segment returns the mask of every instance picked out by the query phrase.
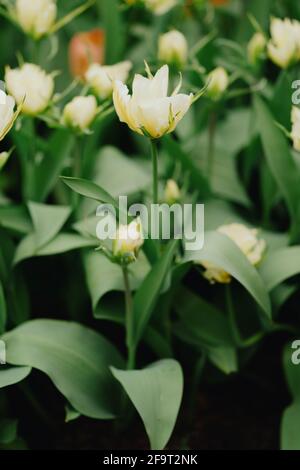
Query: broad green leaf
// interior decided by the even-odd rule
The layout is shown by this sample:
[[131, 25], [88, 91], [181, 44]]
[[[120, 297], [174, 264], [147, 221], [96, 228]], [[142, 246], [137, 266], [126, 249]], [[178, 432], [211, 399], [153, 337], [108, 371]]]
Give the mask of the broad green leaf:
[[174, 241], [170, 242], [164, 253], [159, 261], [157, 261], [139, 288], [134, 298], [135, 341], [137, 345], [150, 319], [151, 314], [164, 285], [164, 282], [168, 274], [170, 267], [178, 246], [178, 240]]
[[228, 347], [209, 347], [207, 353], [209, 358], [211, 362], [225, 374], [230, 374], [238, 371], [238, 362], [236, 349]]
[[32, 223], [28, 214], [28, 212], [25, 207], [12, 205], [8, 205], [0, 208], [0, 223], [3, 227], [19, 234], [25, 235], [32, 231]]
[[116, 208], [117, 204], [116, 200], [108, 193], [96, 184], [88, 180], [77, 178], [65, 177], [61, 177], [62, 181], [74, 191], [83, 196], [88, 198], [93, 199], [99, 202], [109, 204]]
[[271, 306], [269, 297], [262, 280], [257, 271], [250, 263], [244, 254], [230, 238], [218, 232], [205, 232], [205, 239], [204, 248], [199, 251], [186, 252], [185, 257], [185, 261], [194, 261], [200, 264], [203, 261], [208, 261], [221, 268], [225, 271], [231, 274], [232, 277], [239, 281], [252, 296], [260, 306], [267, 316], [271, 318]]
[[6, 323], [7, 315], [6, 301], [5, 299], [3, 286], [1, 280], [0, 282], [0, 335], [5, 331], [5, 327]]
[[43, 204], [33, 202], [29, 202], [28, 205], [29, 210], [32, 220], [34, 228], [35, 240], [35, 246], [36, 250], [40, 249], [54, 238], [63, 226], [70, 215], [71, 212], [71, 208], [66, 206], [51, 206]]
[[3, 336], [7, 349], [7, 363], [15, 365], [26, 365], [37, 369], [48, 375], [58, 389], [78, 412], [87, 416], [100, 419], [111, 419], [115, 417], [118, 391], [114, 386], [109, 370], [110, 365], [122, 367], [123, 361], [120, 355], [113, 345], [106, 340], [102, 335], [79, 324], [69, 322], [43, 319], [25, 323]]
[[268, 290], [270, 291], [283, 282], [289, 278], [295, 275], [300, 273], [300, 246], [289, 247], [283, 248], [277, 251], [273, 251], [269, 253], [263, 261], [259, 269], [260, 274], [265, 283]]
[[[89, 251], [84, 254], [84, 260], [87, 282], [92, 299], [93, 308], [96, 316], [98, 311], [101, 312], [101, 300], [103, 296], [109, 292], [124, 292], [124, 283], [122, 271], [119, 265], [113, 263], [105, 256], [101, 252]], [[149, 265], [142, 252], [137, 260], [133, 265], [129, 267], [129, 272], [130, 286], [133, 291], [137, 289], [149, 271]]]
[[31, 367], [7, 367], [1, 366], [0, 373], [0, 389], [8, 386], [13, 385], [23, 380], [29, 375], [31, 371]]
[[32, 257], [43, 256], [48, 256], [53, 255], [60, 254], [78, 249], [90, 247], [96, 247], [100, 244], [94, 239], [88, 239], [76, 234], [60, 233], [52, 240], [47, 244], [38, 250], [36, 250], [35, 241], [35, 235], [31, 234], [24, 238], [21, 242], [17, 248], [15, 255], [14, 262], [15, 265], [23, 261]]
[[261, 138], [264, 149], [267, 162], [271, 172], [278, 185], [288, 207], [293, 224], [292, 234], [294, 238], [298, 232], [300, 217], [300, 187], [299, 183], [300, 177], [300, 173], [296, 164], [292, 157], [292, 155], [286, 139], [281, 130], [277, 127], [273, 117], [267, 106], [260, 97], [255, 96], [254, 103], [258, 121]]
[[114, 147], [104, 147], [97, 157], [94, 173], [93, 181], [114, 197], [121, 195], [126, 195], [144, 190], [151, 185], [152, 178], [150, 169], [144, 168], [140, 163], [139, 159], [133, 159], [122, 154], [119, 150]]
[[230, 347], [234, 345], [229, 323], [227, 317], [220, 312], [217, 308], [192, 292], [182, 287], [174, 298], [174, 308], [179, 316], [180, 320], [178, 331], [183, 331], [183, 326], [186, 332], [193, 340], [193, 342], [200, 346], [206, 346], [211, 348], [215, 347]]
[[113, 367], [111, 369], [114, 376], [122, 385], [142, 419], [151, 444], [151, 450], [160, 450], [164, 449], [170, 438], [176, 422], [182, 398], [183, 390], [183, 376], [180, 364], [176, 361], [172, 359], [164, 359], [153, 364], [142, 370], [135, 370], [129, 371], [119, 370]]

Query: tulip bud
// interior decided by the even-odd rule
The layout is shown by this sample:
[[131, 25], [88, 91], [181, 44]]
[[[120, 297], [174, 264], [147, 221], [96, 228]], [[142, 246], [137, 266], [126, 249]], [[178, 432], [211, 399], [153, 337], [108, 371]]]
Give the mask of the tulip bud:
[[300, 152], [300, 109], [293, 105], [291, 118], [292, 122], [292, 126], [291, 137], [293, 141], [293, 145], [295, 150]]
[[156, 139], [174, 131], [177, 125], [184, 116], [192, 104], [193, 95], [178, 94], [178, 87], [169, 98], [167, 95], [169, 78], [169, 67], [165, 65], [157, 71], [156, 75], [146, 78], [138, 74], [135, 75], [133, 83], [133, 93], [130, 97], [128, 87], [119, 80], [114, 82], [113, 100], [116, 111], [121, 122], [125, 122], [133, 131], [151, 138]]
[[[14, 122], [16, 117], [16, 113], [14, 112], [15, 102], [14, 98], [8, 95], [2, 90], [0, 90], [0, 142], [4, 138], [11, 128]], [[2, 160], [5, 158], [2, 154]]]
[[16, 0], [15, 11], [15, 16], [17, 21], [21, 27], [27, 34], [31, 35], [34, 39], [38, 39], [50, 32], [56, 20], [57, 12], [56, 0]]
[[98, 110], [96, 98], [91, 95], [86, 97], [82, 96], [76, 97], [70, 102], [65, 106], [63, 113], [63, 123], [72, 128], [79, 131], [83, 132], [87, 131], [90, 126], [94, 120], [97, 114]]
[[100, 99], [105, 99], [109, 98], [112, 94], [113, 90], [113, 80], [119, 80], [123, 82], [127, 81], [130, 70], [132, 67], [132, 63], [129, 61], [125, 61], [111, 66], [102, 66], [98, 64], [92, 64], [87, 71], [85, 75], [86, 82]]
[[258, 63], [262, 57], [264, 52], [265, 52], [267, 43], [265, 36], [261, 33], [257, 31], [252, 37], [248, 44], [248, 57], [249, 63], [250, 63], [254, 65]]
[[26, 63], [19, 68], [10, 69], [10, 67], [6, 67], [5, 74], [5, 83], [10, 94], [14, 97], [17, 104], [21, 105], [23, 102], [22, 111], [25, 114], [34, 116], [43, 112], [48, 107], [54, 92], [54, 81], [53, 76], [48, 74], [38, 66], [34, 64]]
[[[261, 260], [266, 247], [266, 242], [262, 239], [257, 239], [258, 229], [250, 229], [241, 224], [234, 223], [232, 224], [219, 227], [217, 231], [229, 237], [234, 242], [247, 258], [250, 263], [254, 266], [257, 266]], [[221, 268], [210, 262], [201, 262], [200, 264], [205, 268], [204, 277], [212, 283], [216, 282], [225, 284], [231, 282], [231, 276]]]
[[177, 184], [173, 179], [169, 179], [167, 182], [165, 190], [165, 196], [164, 198], [167, 203], [167, 204], [171, 205], [175, 203], [180, 200], [181, 194], [179, 188]]
[[166, 63], [171, 64], [175, 64], [181, 68], [187, 62], [188, 52], [188, 45], [185, 36], [179, 31], [174, 30], [160, 36], [158, 46], [158, 57], [160, 61]]
[[113, 241], [113, 256], [123, 262], [127, 264], [135, 261], [139, 251], [144, 242], [142, 232], [142, 228], [140, 219], [133, 220], [128, 226], [124, 225], [120, 225], [116, 233], [116, 237]]
[[206, 93], [209, 97], [215, 101], [219, 100], [222, 96], [228, 87], [229, 83], [229, 79], [228, 75], [226, 71], [223, 67], [218, 67], [212, 71], [208, 76], [208, 83]]
[[296, 63], [300, 60], [300, 23], [295, 20], [291, 20], [287, 18], [283, 20], [274, 17], [271, 22], [271, 39], [268, 44], [268, 53], [269, 57], [275, 64], [284, 69]]
[[145, 6], [156, 15], [161, 15], [165, 13], [175, 6], [177, 4], [177, 0], [144, 0]]
[[69, 57], [71, 73], [75, 77], [79, 77], [83, 78], [91, 63], [97, 63], [102, 64], [104, 61], [104, 47], [105, 35], [103, 30], [99, 29], [95, 29], [85, 33], [79, 33], [73, 36], [69, 48]]

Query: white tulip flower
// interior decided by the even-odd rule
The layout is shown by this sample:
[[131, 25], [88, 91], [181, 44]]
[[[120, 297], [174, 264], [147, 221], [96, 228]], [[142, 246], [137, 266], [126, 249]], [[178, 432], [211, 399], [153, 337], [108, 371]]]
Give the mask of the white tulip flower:
[[91, 95], [89, 96], [78, 96], [72, 99], [65, 107], [63, 113], [63, 123], [69, 126], [82, 132], [86, 132], [94, 120], [98, 112], [98, 108], [96, 98]]
[[[7, 95], [3, 90], [0, 90], [0, 141], [3, 140], [6, 135], [12, 127], [14, 123], [19, 111], [15, 112], [14, 110], [15, 106], [15, 99], [11, 96]], [[3, 161], [3, 156], [1, 153]]]
[[[217, 231], [229, 237], [238, 247], [248, 259], [253, 266], [257, 266], [261, 260], [264, 252], [266, 248], [266, 244], [265, 240], [257, 238], [258, 233], [258, 229], [251, 229], [239, 223], [232, 223], [234, 224], [224, 225], [218, 228]], [[218, 282], [219, 283], [226, 284], [231, 282], [231, 276], [226, 271], [210, 262], [201, 262], [200, 264], [205, 268], [204, 277], [212, 283]]]
[[226, 70], [222, 67], [218, 67], [212, 71], [208, 76], [207, 88], [206, 93], [211, 99], [216, 100], [220, 99], [229, 86], [229, 78]]
[[184, 35], [180, 32], [176, 30], [173, 30], [160, 36], [158, 46], [158, 57], [160, 61], [170, 64], [174, 63], [183, 66], [187, 62], [188, 54], [188, 46], [187, 41]]
[[96, 63], [91, 64], [85, 75], [85, 78], [87, 83], [97, 95], [100, 99], [105, 99], [109, 98], [112, 94], [113, 90], [113, 81], [118, 80], [125, 82], [127, 81], [129, 73], [132, 67], [132, 63], [129, 61], [125, 61], [111, 66], [102, 66]]
[[271, 39], [268, 44], [268, 54], [270, 58], [275, 64], [284, 69], [297, 62], [300, 60], [300, 22], [286, 18], [283, 20], [277, 18], [273, 18], [271, 22]]
[[34, 116], [43, 112], [49, 105], [54, 92], [54, 80], [52, 75], [47, 73], [37, 65], [28, 63], [24, 63], [20, 68], [14, 69], [6, 68], [5, 75], [5, 81], [8, 91], [15, 99], [17, 104], [20, 105], [23, 103], [22, 108], [22, 112], [25, 114]]
[[120, 225], [116, 233], [116, 237], [113, 241], [113, 256], [117, 258], [124, 258], [125, 261], [130, 262], [135, 260], [139, 250], [144, 242], [141, 223], [140, 219], [136, 219], [128, 225]]
[[296, 151], [300, 151], [300, 109], [293, 105], [291, 118], [292, 122], [292, 126], [291, 137], [293, 141], [293, 146]]
[[50, 32], [56, 20], [57, 12], [56, 0], [16, 0], [15, 13], [16, 20], [24, 31], [25, 32], [33, 37], [33, 38], [38, 39]]
[[142, 135], [148, 136], [152, 139], [156, 139], [173, 131], [189, 109], [192, 103], [193, 95], [178, 94], [178, 87], [169, 98], [168, 96], [169, 68], [165, 65], [153, 76], [149, 74], [149, 78], [136, 74], [133, 81], [132, 96], [129, 93], [128, 87], [120, 81], [115, 81], [113, 96], [114, 105], [120, 121], [125, 123], [134, 131]]

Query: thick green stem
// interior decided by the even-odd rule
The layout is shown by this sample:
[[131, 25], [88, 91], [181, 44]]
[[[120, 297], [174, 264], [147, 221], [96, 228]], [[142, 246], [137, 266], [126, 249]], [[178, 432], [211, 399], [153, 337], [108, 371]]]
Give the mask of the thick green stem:
[[125, 320], [126, 328], [126, 343], [128, 354], [127, 370], [133, 369], [135, 366], [135, 349], [133, 335], [133, 307], [132, 294], [130, 286], [128, 268], [127, 266], [123, 266], [122, 269], [124, 282], [125, 294], [126, 316]]
[[157, 204], [158, 202], [158, 156], [157, 141], [152, 139], [151, 140], [151, 147], [152, 159], [153, 179], [153, 192], [152, 196], [153, 204]]

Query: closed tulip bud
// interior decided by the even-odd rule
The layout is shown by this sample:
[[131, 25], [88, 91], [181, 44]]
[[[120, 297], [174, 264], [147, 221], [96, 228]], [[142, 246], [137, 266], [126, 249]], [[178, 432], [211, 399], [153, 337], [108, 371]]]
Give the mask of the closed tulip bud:
[[294, 106], [293, 105], [291, 118], [292, 120], [292, 128], [291, 137], [293, 141], [293, 145], [295, 150], [300, 152], [300, 109]]
[[158, 57], [160, 61], [170, 64], [175, 64], [181, 67], [187, 62], [188, 52], [188, 45], [185, 36], [179, 31], [174, 30], [160, 36], [158, 46]]
[[54, 80], [52, 75], [47, 73], [37, 65], [28, 63], [26, 63], [19, 68], [14, 69], [6, 68], [5, 75], [5, 81], [8, 91], [14, 98], [17, 104], [19, 105], [23, 103], [22, 112], [25, 114], [34, 116], [43, 112], [49, 105], [54, 92]]
[[226, 70], [222, 67], [218, 67], [212, 71], [208, 76], [207, 87], [206, 93], [211, 99], [215, 100], [219, 100], [227, 89], [229, 85], [229, 78]]
[[[14, 112], [15, 104], [15, 99], [11, 96], [7, 95], [3, 90], [0, 90], [0, 141], [3, 140], [6, 135], [12, 127], [17, 116], [17, 113]], [[2, 153], [2, 162], [4, 157]]]
[[296, 63], [300, 60], [300, 23], [295, 20], [291, 20], [287, 18], [283, 20], [274, 17], [271, 22], [271, 39], [268, 44], [268, 54], [270, 58], [275, 64], [284, 69]]
[[70, 102], [65, 106], [63, 113], [63, 123], [68, 126], [72, 128], [81, 132], [84, 132], [88, 130], [97, 115], [98, 111], [97, 102], [95, 96], [89, 95], [91, 96], [80, 96], [76, 97]]
[[180, 200], [181, 194], [179, 188], [177, 184], [173, 179], [169, 179], [167, 182], [165, 190], [165, 194], [164, 198], [167, 203], [167, 204], [171, 205], [175, 203]]
[[265, 37], [262, 33], [258, 32], [252, 36], [252, 37], [248, 44], [248, 59], [250, 63], [254, 65], [258, 63], [261, 59], [266, 49], [267, 42]]
[[95, 29], [91, 31], [74, 35], [70, 43], [69, 50], [69, 59], [71, 72], [74, 77], [84, 78], [90, 64], [97, 63], [102, 64], [104, 61], [104, 50], [105, 34], [103, 30], [99, 29]]
[[156, 15], [161, 15], [167, 12], [177, 4], [177, 0], [144, 0], [145, 6]]
[[[257, 266], [261, 260], [266, 247], [266, 242], [262, 239], [257, 239], [258, 230], [254, 229], [250, 229], [241, 224], [235, 223], [219, 227], [217, 231], [229, 237], [234, 242], [247, 258], [248, 260], [253, 266]], [[231, 282], [231, 276], [221, 268], [210, 262], [201, 262], [201, 265], [205, 268], [204, 277], [214, 284], [216, 282], [225, 284]]]
[[173, 92], [172, 96], [168, 97], [169, 69], [167, 65], [159, 69], [155, 76], [146, 77], [136, 74], [133, 83], [133, 90], [132, 97], [129, 93], [127, 86], [120, 81], [115, 81], [113, 96], [114, 105], [120, 121], [125, 123], [134, 131], [142, 135], [155, 139], [172, 132], [188, 110], [192, 102], [193, 95], [178, 94], [178, 88]]
[[56, 0], [16, 0], [15, 11], [15, 16], [16, 20], [24, 31], [35, 39], [38, 39], [50, 32], [56, 20], [57, 12]]
[[115, 239], [113, 241], [113, 256], [126, 264], [135, 261], [139, 251], [144, 242], [143, 238], [141, 222], [140, 219], [136, 219], [128, 225], [120, 225], [117, 231]]
[[85, 79], [87, 83], [98, 97], [101, 99], [109, 98], [112, 94], [113, 90], [113, 81], [118, 80], [125, 82], [127, 81], [129, 73], [132, 67], [132, 63], [129, 61], [125, 61], [111, 66], [102, 66], [98, 64], [92, 64], [87, 71], [85, 75]]

